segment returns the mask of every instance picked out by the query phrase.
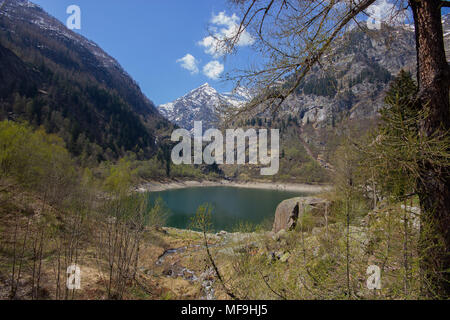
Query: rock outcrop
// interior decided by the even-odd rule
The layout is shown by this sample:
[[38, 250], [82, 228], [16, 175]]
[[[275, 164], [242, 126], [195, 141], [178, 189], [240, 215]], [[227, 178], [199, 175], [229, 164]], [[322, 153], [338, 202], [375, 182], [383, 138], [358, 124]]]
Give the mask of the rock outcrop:
[[274, 222], [272, 230], [275, 234], [282, 230], [288, 231], [292, 230], [296, 227], [297, 223], [299, 217], [303, 215], [306, 210], [313, 209], [324, 209], [330, 203], [324, 199], [314, 198], [306, 197], [308, 198], [299, 197], [295, 197], [297, 198], [288, 199], [284, 201], [279, 204], [276, 210]]

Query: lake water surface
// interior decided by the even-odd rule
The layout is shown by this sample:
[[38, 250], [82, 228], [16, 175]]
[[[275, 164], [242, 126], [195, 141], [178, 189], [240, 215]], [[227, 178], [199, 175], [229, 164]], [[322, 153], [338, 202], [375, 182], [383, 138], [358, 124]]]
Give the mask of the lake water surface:
[[196, 187], [155, 192], [149, 193], [151, 201], [161, 197], [171, 212], [167, 222], [167, 226], [179, 228], [189, 228], [191, 220], [199, 206], [206, 203], [211, 204], [213, 208], [212, 218], [213, 222], [213, 227], [215, 231], [225, 230], [230, 232], [241, 221], [249, 222], [256, 225], [261, 223], [266, 219], [273, 221], [277, 205], [285, 199], [301, 196], [305, 196], [308, 194], [298, 192], [271, 190], [253, 189], [217, 186], [219, 187]]

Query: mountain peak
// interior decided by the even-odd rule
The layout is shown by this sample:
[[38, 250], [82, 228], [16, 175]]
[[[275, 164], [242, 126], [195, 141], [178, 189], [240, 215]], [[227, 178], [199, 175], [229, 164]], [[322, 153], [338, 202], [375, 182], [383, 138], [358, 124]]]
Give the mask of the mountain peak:
[[208, 94], [213, 94], [217, 93], [217, 92], [214, 88], [209, 85], [209, 83], [206, 83], [202, 85], [201, 86], [196, 88], [192, 90], [187, 94], [185, 96], [192, 94], [204, 93], [205, 92]]
[[193, 128], [194, 121], [203, 121], [205, 127], [211, 128], [217, 123], [218, 119], [216, 112], [217, 108], [224, 105], [233, 106], [237, 106], [246, 102], [246, 99], [241, 96], [239, 98], [229, 93], [227, 94], [221, 94], [207, 83], [206, 83], [201, 86], [193, 90], [172, 102], [158, 106], [158, 108], [161, 114], [168, 119], [183, 128], [190, 130]]

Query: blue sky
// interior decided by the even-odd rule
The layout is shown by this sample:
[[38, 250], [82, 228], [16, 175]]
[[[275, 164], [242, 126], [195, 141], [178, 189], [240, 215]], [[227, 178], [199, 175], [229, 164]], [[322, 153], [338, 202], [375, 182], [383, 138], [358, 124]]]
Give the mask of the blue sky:
[[242, 68], [252, 63], [250, 43], [243, 43], [238, 54], [225, 58], [204, 52], [209, 48], [198, 43], [209, 36], [208, 28], [214, 26], [211, 22], [214, 17], [220, 29], [227, 29], [233, 13], [227, 0], [134, 0], [128, 1], [108, 0], [31, 0], [65, 24], [69, 15], [65, 12], [69, 5], [75, 4], [81, 8], [81, 30], [74, 30], [96, 43], [117, 60], [122, 66], [139, 84], [143, 92], [157, 105], [171, 101], [183, 95], [189, 91], [207, 82], [221, 92], [230, 91], [233, 87], [233, 83], [225, 83], [217, 77], [231, 71], [235, 68]]
[[[243, 69], [256, 62], [257, 56], [251, 49], [251, 38], [243, 35], [237, 54], [225, 58], [214, 54], [208, 45], [211, 41], [208, 30], [215, 26], [219, 32], [228, 32], [238, 20], [232, 7], [227, 0], [132, 0], [128, 1], [110, 0], [30, 0], [42, 7], [65, 24], [69, 15], [65, 12], [68, 6], [74, 4], [81, 8], [81, 30], [76, 31], [95, 42], [118, 61], [122, 66], [139, 84], [143, 92], [157, 105], [172, 101], [204, 83], [208, 82], [220, 92], [230, 91], [235, 84], [223, 81], [218, 77], [237, 68]], [[381, 6], [386, 4], [386, 0], [379, 0]]]

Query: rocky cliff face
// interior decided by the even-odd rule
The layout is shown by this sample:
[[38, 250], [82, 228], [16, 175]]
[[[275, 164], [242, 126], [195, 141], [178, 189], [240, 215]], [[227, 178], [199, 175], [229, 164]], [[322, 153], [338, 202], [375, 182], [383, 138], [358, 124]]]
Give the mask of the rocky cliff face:
[[[411, 72], [414, 79], [416, 74], [416, 54], [414, 29], [410, 26], [382, 26], [382, 30], [366, 30], [354, 29], [337, 41], [328, 55], [324, 57], [321, 68], [316, 67], [305, 79], [296, 93], [287, 100], [280, 115], [282, 117], [294, 117], [300, 125], [300, 136], [314, 151], [315, 159], [326, 159], [330, 161], [329, 157], [333, 152], [333, 147], [330, 143], [335, 128], [340, 128], [343, 120], [357, 123], [360, 128], [368, 128], [378, 116], [378, 112], [384, 105], [384, 98], [390, 82], [402, 69]], [[447, 50], [447, 58], [450, 58], [450, 15], [445, 15], [443, 19], [444, 39]]]
[[[315, 127], [324, 127], [336, 122], [341, 118], [362, 119], [373, 118], [378, 114], [378, 110], [383, 106], [384, 94], [390, 82], [402, 69], [411, 72], [415, 77], [416, 67], [415, 29], [409, 25], [395, 27], [383, 25], [381, 30], [362, 30], [358, 28], [353, 29], [335, 43], [330, 53], [323, 58], [322, 67], [316, 67], [307, 77], [295, 95], [289, 98], [284, 107], [284, 111], [294, 116], [299, 115], [302, 124], [310, 123]], [[444, 39], [450, 62], [450, 14], [443, 16]]]
[[384, 26], [381, 30], [364, 32], [358, 29], [354, 29], [337, 41], [329, 54], [325, 56], [322, 62], [322, 67], [316, 67], [303, 82], [295, 94], [284, 104], [284, 112], [299, 117], [302, 124], [311, 124], [315, 127], [323, 127], [334, 123], [345, 117], [352, 119], [371, 118], [377, 115], [378, 110], [383, 106], [384, 93], [390, 81], [403, 69], [414, 73], [416, 61], [414, 33], [409, 26], [399, 27], [392, 27]]

